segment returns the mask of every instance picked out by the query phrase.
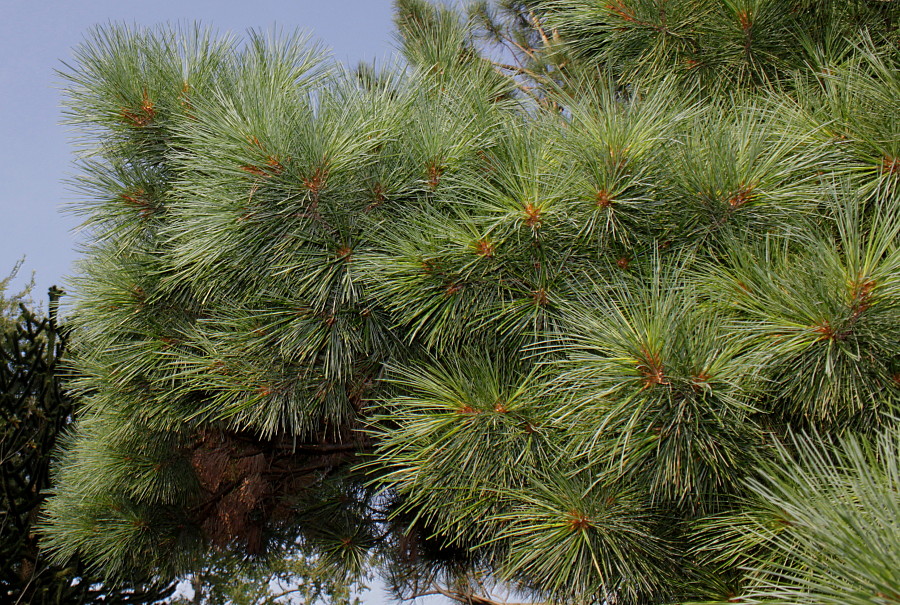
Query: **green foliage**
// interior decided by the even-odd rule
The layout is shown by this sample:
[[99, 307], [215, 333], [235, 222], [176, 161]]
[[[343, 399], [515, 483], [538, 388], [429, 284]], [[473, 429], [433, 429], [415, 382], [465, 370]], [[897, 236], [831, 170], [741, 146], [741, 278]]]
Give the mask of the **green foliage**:
[[[792, 432], [798, 428], [861, 443], [894, 430], [900, 391], [898, 63], [894, 4], [627, 0], [604, 3], [545, 1], [476, 5], [466, 14], [419, 0], [396, 3], [402, 67], [345, 71], [297, 35], [251, 33], [245, 45], [201, 31], [102, 29], [82, 48], [69, 72], [69, 116], [85, 130], [82, 213], [94, 235], [80, 268], [72, 345], [75, 389], [85, 407], [58, 463], [56, 494], [47, 504], [46, 541], [60, 559], [78, 554], [109, 575], [147, 568], [166, 577], [200, 573], [211, 547], [256, 558], [301, 544], [301, 562], [325, 564], [352, 584], [374, 568], [402, 598], [436, 592], [460, 600], [488, 599], [496, 583], [549, 602], [640, 604], [723, 599], [772, 589], [795, 563], [769, 534], [742, 532], [734, 519], [765, 520], [765, 502], [789, 496], [751, 478], [784, 464], [815, 476]], [[514, 66], [479, 46], [484, 39], [508, 46]], [[877, 551], [880, 530], [873, 526], [860, 534]], [[716, 527], [735, 540], [709, 538]]]
[[726, 318], [708, 307], [692, 288], [683, 270], [652, 267], [650, 275], [621, 281], [582, 301], [583, 311], [572, 318], [579, 329], [564, 347], [565, 357], [557, 363], [552, 389], [561, 393], [562, 401], [550, 415], [556, 423], [569, 425], [567, 450], [572, 458], [601, 471], [623, 475], [649, 492], [652, 500], [676, 503], [694, 512], [719, 506], [713, 495], [732, 492], [762, 439], [762, 427], [752, 419], [757, 414], [755, 369], [746, 344], [727, 330]]
[[75, 401], [65, 394], [58, 371], [67, 343], [67, 330], [57, 325], [56, 314], [61, 291], [53, 287], [50, 291], [49, 317], [38, 317], [22, 304], [19, 319], [2, 331], [0, 343], [0, 480], [2, 487], [0, 498], [0, 557], [4, 562], [0, 576], [0, 596], [5, 602], [28, 603], [38, 605], [95, 603], [150, 603], [168, 596], [174, 589], [174, 584], [158, 583], [147, 577], [131, 576], [114, 583], [102, 583], [103, 577], [90, 572], [76, 556], [50, 561], [33, 530], [49, 491], [51, 457], [74, 413]]
[[900, 584], [897, 575], [900, 540], [896, 521], [900, 512], [900, 502], [896, 489], [900, 475], [900, 439], [895, 426], [868, 440], [853, 436], [832, 440], [816, 435], [793, 435], [786, 444], [778, 446], [776, 458], [763, 466], [759, 475], [748, 480], [750, 494], [740, 512], [713, 518], [704, 522], [698, 553], [712, 553], [717, 562], [731, 562], [740, 559], [749, 570], [749, 581], [740, 594], [740, 602], [751, 603], [843, 604], [890, 603], [899, 594]]
[[[360, 605], [361, 601], [351, 593], [351, 588], [336, 568], [328, 568], [326, 561], [311, 559], [308, 549], [296, 546], [279, 551], [270, 558], [262, 561], [250, 561], [220, 553], [212, 554], [205, 558], [202, 571], [197, 571], [190, 580], [194, 593], [193, 597], [177, 596], [165, 601], [172, 605], [187, 605], [191, 603], [209, 605], [272, 605], [298, 602], [310, 605], [321, 603], [331, 603], [335, 605]], [[366, 587], [354, 586], [357, 591]]]
[[24, 304], [27, 306], [31, 305], [30, 292], [34, 285], [34, 276], [18, 293], [8, 294], [7, 291], [11, 283], [18, 275], [24, 262], [24, 258], [15, 264], [7, 277], [0, 279], [0, 327], [5, 331], [12, 329], [20, 315], [20, 305]]
[[791, 80], [796, 73], [825, 68], [847, 57], [847, 41], [866, 31], [886, 50], [896, 42], [896, 24], [900, 14], [895, 3], [834, 0], [811, 2], [800, 0], [705, 0], [670, 2], [666, 0], [616, 0], [601, 3], [584, 0], [545, 0], [537, 3], [546, 13], [546, 26], [557, 31], [574, 55], [590, 63], [611, 69], [626, 82], [672, 75], [689, 86], [699, 86], [717, 93], [731, 94], [735, 89], [780, 87]]

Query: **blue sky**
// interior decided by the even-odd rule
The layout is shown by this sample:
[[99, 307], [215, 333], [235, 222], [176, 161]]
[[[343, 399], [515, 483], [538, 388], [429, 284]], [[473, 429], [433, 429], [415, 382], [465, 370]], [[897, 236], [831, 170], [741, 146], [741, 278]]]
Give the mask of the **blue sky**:
[[333, 51], [334, 58], [354, 65], [361, 60], [385, 60], [394, 52], [391, 0], [299, 0], [287, 1], [257, 0], [155, 0], [151, 2], [123, 2], [119, 0], [1, 0], [0, 20], [0, 207], [0, 279], [7, 274], [19, 257], [28, 257], [22, 275], [36, 271], [35, 300], [44, 300], [46, 289], [53, 283], [63, 283], [76, 257], [77, 218], [59, 210], [77, 197], [65, 180], [73, 176], [71, 134], [60, 122], [60, 79], [54, 71], [62, 68], [91, 26], [111, 22], [146, 25], [170, 22], [201, 22], [223, 32], [244, 33], [248, 28], [279, 26], [285, 29], [302, 28]]

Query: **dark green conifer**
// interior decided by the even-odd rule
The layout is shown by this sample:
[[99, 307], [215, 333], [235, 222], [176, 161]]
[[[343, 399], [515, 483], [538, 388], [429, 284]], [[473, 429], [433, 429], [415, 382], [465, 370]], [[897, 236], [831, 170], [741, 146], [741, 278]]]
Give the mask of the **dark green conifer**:
[[0, 561], [0, 601], [38, 605], [75, 605], [99, 602], [115, 604], [134, 604], [155, 602], [173, 593], [174, 583], [155, 584], [147, 578], [136, 580], [133, 576], [116, 583], [103, 583], [103, 576], [92, 572], [76, 557], [52, 563], [36, 534], [36, 526], [50, 486], [50, 466], [53, 455], [75, 413], [76, 401], [65, 394], [60, 373], [60, 364], [66, 348], [67, 330], [57, 324], [58, 304], [62, 291], [54, 287], [50, 290], [49, 313], [47, 317], [38, 317], [22, 304], [18, 321], [10, 323], [0, 336], [0, 435]]
[[[354, 578], [372, 565], [405, 597], [430, 590], [464, 599], [487, 598], [494, 582], [544, 602], [640, 604], [778, 597], [773, 586], [797, 561], [779, 540], [710, 539], [710, 526], [732, 535], [791, 494], [764, 488], [777, 459], [811, 468], [799, 430], [847, 436], [851, 445], [893, 433], [900, 389], [900, 229], [897, 3], [699, 0], [537, 1], [475, 7], [469, 16], [417, 0], [396, 2], [402, 65], [381, 73], [341, 70], [300, 37], [252, 34], [244, 45], [199, 31], [101, 29], [79, 52], [69, 77], [69, 115], [88, 135], [83, 174], [90, 196], [80, 207], [93, 234], [78, 280], [73, 351], [85, 411], [60, 463], [56, 496], [48, 503], [47, 539], [61, 559], [79, 553], [111, 575], [146, 567], [166, 576], [190, 573], [210, 545], [255, 555], [295, 541]], [[478, 44], [487, 35], [512, 45], [513, 69]], [[862, 576], [846, 575], [871, 594], [892, 595]], [[868, 524], [874, 546], [885, 526]]]

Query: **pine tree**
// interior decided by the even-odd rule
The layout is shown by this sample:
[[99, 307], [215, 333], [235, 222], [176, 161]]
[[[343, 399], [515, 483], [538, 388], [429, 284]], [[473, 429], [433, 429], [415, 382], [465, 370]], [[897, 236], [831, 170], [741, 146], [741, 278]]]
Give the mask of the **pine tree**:
[[[353, 578], [374, 567], [402, 598], [435, 591], [465, 602], [490, 602], [491, 586], [505, 586], [537, 601], [568, 603], [779, 602], [806, 587], [845, 586], [891, 603], [895, 580], [846, 568], [838, 584], [822, 580], [842, 550], [795, 550], [791, 545], [838, 535], [809, 533], [815, 514], [778, 512], [798, 504], [795, 495], [885, 479], [900, 392], [900, 147], [897, 3], [784, 0], [619, 0], [603, 3], [552, 0], [474, 7], [468, 15], [418, 0], [397, 0], [397, 23], [402, 61], [396, 68], [345, 70], [299, 36], [251, 33], [245, 44], [204, 31], [97, 29], [67, 72], [69, 116], [85, 132], [83, 211], [92, 242], [80, 267], [72, 349], [84, 411], [56, 471], [56, 494], [48, 504], [46, 539], [61, 559], [78, 553], [110, 576], [144, 568], [167, 577], [195, 570], [210, 546], [256, 556], [297, 543]], [[853, 508], [845, 498], [833, 514], [858, 514], [869, 555], [896, 542], [895, 528], [869, 506], [896, 507], [896, 491], [882, 488]], [[818, 465], [802, 431], [840, 441], [860, 471], [843, 476], [841, 463]], [[512, 66], [480, 46], [486, 35], [511, 45]], [[879, 438], [884, 455], [852, 453]], [[800, 469], [796, 487], [778, 464]]]
[[130, 604], [155, 602], [174, 591], [174, 585], [156, 584], [146, 578], [104, 585], [101, 577], [87, 572], [84, 564], [75, 557], [55, 565], [49, 561], [35, 533], [35, 527], [50, 484], [49, 468], [53, 451], [72, 419], [76, 401], [65, 395], [58, 371], [65, 348], [68, 332], [57, 324], [57, 308], [61, 291], [55, 287], [50, 290], [48, 317], [38, 317], [21, 302], [18, 319], [2, 316], [8, 323], [0, 335], [0, 477], [3, 487], [0, 500], [0, 601], [38, 605], [74, 605], [96, 602]]

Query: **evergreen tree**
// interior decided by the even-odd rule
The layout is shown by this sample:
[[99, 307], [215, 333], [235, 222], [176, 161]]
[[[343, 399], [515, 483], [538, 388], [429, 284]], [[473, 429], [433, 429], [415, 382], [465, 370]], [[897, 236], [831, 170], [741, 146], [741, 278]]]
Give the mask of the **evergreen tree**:
[[31, 291], [34, 286], [34, 276], [32, 275], [31, 279], [19, 292], [13, 293], [7, 292], [12, 281], [17, 278], [25, 259], [23, 258], [16, 262], [8, 275], [4, 278], [0, 279], [0, 329], [5, 332], [10, 329], [13, 329], [20, 315], [20, 304], [31, 308], [32, 302], [30, 295]]
[[900, 533], [896, 524], [900, 511], [896, 490], [900, 460], [900, 437], [895, 426], [868, 440], [855, 435], [837, 439], [806, 435], [791, 435], [789, 440], [776, 448], [776, 454], [749, 483], [747, 500], [741, 509], [708, 519], [703, 530], [705, 544], [697, 552], [707, 552], [719, 565], [732, 566], [738, 559], [749, 572], [741, 602], [750, 603], [842, 604], [891, 603], [900, 592], [900, 577], [897, 573], [900, 554]]
[[[873, 505], [897, 509], [896, 489], [884, 488], [900, 389], [900, 146], [897, 3], [784, 0], [621, 0], [603, 3], [552, 0], [475, 6], [467, 15], [418, 0], [398, 0], [396, 20], [403, 63], [386, 71], [340, 69], [298, 36], [251, 33], [245, 45], [203, 31], [97, 29], [67, 72], [69, 116], [88, 138], [82, 161], [85, 224], [93, 234], [78, 277], [73, 364], [84, 409], [58, 467], [56, 494], [47, 504], [47, 539], [60, 559], [79, 554], [111, 576], [145, 568], [167, 577], [195, 570], [209, 546], [255, 555], [296, 543], [353, 578], [373, 565], [402, 598], [435, 591], [465, 602], [488, 602], [496, 582], [535, 600], [572, 603], [783, 602], [787, 594], [844, 586], [887, 603], [896, 596], [889, 553], [897, 529]], [[839, 500], [833, 515], [858, 515], [862, 547], [851, 564], [880, 559], [869, 574], [843, 566], [835, 583], [823, 579], [846, 552], [816, 548], [839, 534], [815, 533], [811, 509], [781, 515], [805, 495], [870, 483], [874, 496]], [[833, 464], [817, 465], [814, 450], [794, 432], [843, 436]], [[479, 46], [486, 35], [510, 45], [514, 66]], [[877, 437], [883, 454], [853, 454]], [[799, 469], [795, 487], [777, 465]]]
[[55, 565], [48, 560], [35, 534], [35, 525], [49, 487], [49, 469], [52, 452], [72, 418], [75, 402], [65, 394], [57, 373], [65, 348], [67, 332], [57, 325], [57, 307], [61, 291], [53, 287], [50, 291], [49, 317], [38, 317], [21, 303], [18, 320], [2, 316], [9, 323], [0, 336], [0, 478], [3, 488], [0, 496], [0, 601], [37, 605], [76, 605], [96, 602], [130, 604], [155, 602], [171, 593], [175, 585], [157, 585], [148, 581], [104, 585], [100, 576], [87, 572], [84, 564], [74, 557]]
[[340, 568], [332, 568], [308, 549], [294, 544], [274, 549], [270, 557], [251, 559], [220, 551], [214, 551], [207, 554], [202, 561], [202, 569], [196, 569], [189, 578], [193, 595], [184, 589], [165, 602], [174, 605], [275, 605], [287, 603], [349, 605], [361, 605], [361, 600], [353, 594], [361, 592], [365, 586], [342, 577]]

